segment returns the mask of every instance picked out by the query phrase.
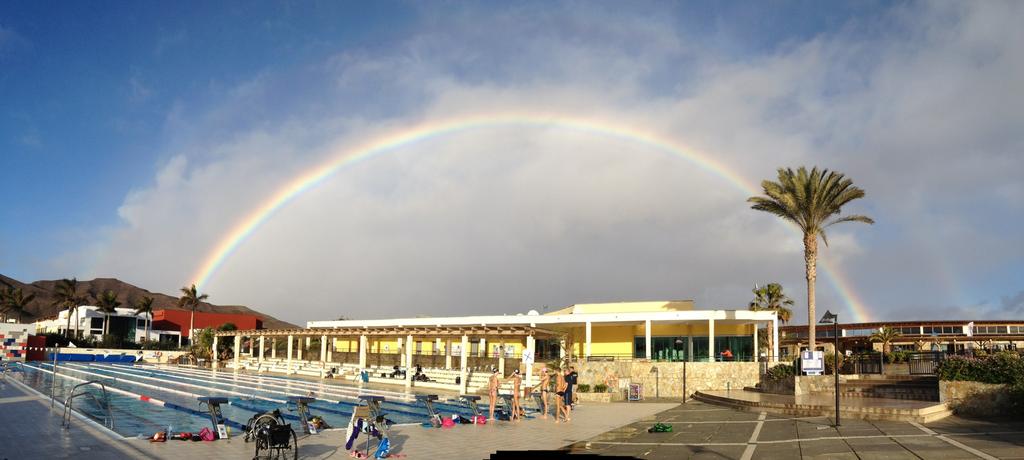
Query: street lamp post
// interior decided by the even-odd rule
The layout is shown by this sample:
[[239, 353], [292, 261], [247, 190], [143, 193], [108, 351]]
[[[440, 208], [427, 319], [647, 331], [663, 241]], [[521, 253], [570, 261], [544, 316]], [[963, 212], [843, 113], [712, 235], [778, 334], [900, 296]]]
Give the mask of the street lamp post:
[[833, 368], [834, 374], [835, 396], [835, 426], [840, 427], [840, 396], [839, 373], [839, 345], [838, 314], [834, 314], [827, 310], [819, 322], [821, 324], [833, 324], [834, 328], [834, 364]]

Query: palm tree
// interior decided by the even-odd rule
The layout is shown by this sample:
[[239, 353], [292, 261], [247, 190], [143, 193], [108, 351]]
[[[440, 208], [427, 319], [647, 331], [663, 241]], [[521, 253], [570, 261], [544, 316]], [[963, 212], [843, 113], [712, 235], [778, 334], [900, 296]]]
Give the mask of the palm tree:
[[825, 230], [832, 225], [845, 222], [875, 223], [871, 218], [861, 215], [841, 216], [842, 206], [865, 195], [863, 190], [853, 185], [852, 181], [840, 173], [814, 167], [810, 172], [803, 166], [794, 171], [790, 168], [778, 168], [778, 182], [764, 180], [761, 185], [766, 196], [756, 196], [748, 199], [754, 209], [770, 213], [796, 224], [803, 234], [805, 269], [808, 305], [809, 349], [815, 351], [815, 292], [817, 249], [817, 240], [819, 235], [827, 246], [828, 242]]
[[[179, 300], [178, 306], [184, 308], [188, 309], [190, 308], [192, 312], [190, 319], [190, 326], [189, 330], [191, 339], [192, 330], [194, 329], [194, 317], [196, 309], [200, 304], [200, 303], [208, 298], [207, 294], [200, 295], [197, 290], [196, 285], [192, 283], [191, 287], [185, 287], [181, 288], [182, 296]], [[179, 335], [179, 348], [181, 345], [181, 335]]]
[[147, 318], [145, 336], [145, 340], [149, 342], [151, 324], [152, 324], [153, 305], [154, 299], [150, 297], [144, 296], [134, 304], [136, 315], [146, 315]]
[[873, 333], [869, 338], [872, 342], [881, 342], [883, 345], [883, 352], [890, 352], [890, 343], [902, 335], [897, 329], [887, 326], [883, 326], [881, 329]]
[[117, 300], [117, 294], [110, 289], [95, 297], [97, 309], [104, 314], [104, 318], [103, 335], [106, 336], [109, 334], [109, 315], [116, 312], [116, 308], [121, 306], [123, 304]]
[[[792, 310], [788, 307], [793, 305], [794, 301], [784, 294], [781, 284], [777, 283], [770, 283], [759, 288], [756, 284], [752, 291], [755, 297], [749, 304], [749, 310], [754, 311], [773, 311], [777, 314], [779, 321], [785, 324], [791, 319], [792, 314]], [[770, 353], [774, 350], [773, 343], [773, 331], [771, 323], [766, 333], [767, 341], [767, 348]]]
[[[57, 282], [55, 293], [55, 299], [52, 305], [68, 310], [68, 321], [65, 335], [71, 337], [70, 333], [71, 327], [71, 313], [77, 313], [78, 307], [86, 304], [86, 298], [77, 294], [77, 278], [63, 279]], [[75, 326], [75, 337], [78, 337], [78, 322], [76, 319]]]
[[5, 311], [5, 316], [11, 312], [16, 312], [17, 314], [18, 323], [21, 323], [22, 314], [29, 303], [33, 301], [35, 297], [35, 294], [30, 294], [25, 297], [21, 288], [12, 289], [10, 288], [5, 288], [0, 301]]

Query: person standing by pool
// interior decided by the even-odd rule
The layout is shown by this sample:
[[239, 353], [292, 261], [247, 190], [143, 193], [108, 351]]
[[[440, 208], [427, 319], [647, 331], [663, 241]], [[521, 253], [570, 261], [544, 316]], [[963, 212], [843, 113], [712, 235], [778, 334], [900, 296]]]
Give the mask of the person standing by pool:
[[512, 376], [507, 381], [512, 381], [513, 385], [512, 402], [512, 414], [510, 414], [510, 420], [519, 420], [521, 413], [520, 393], [522, 380], [521, 378], [519, 369], [515, 369]]
[[546, 419], [548, 411], [548, 404], [550, 384], [550, 375], [546, 367], [541, 369], [540, 383], [532, 389], [535, 391], [539, 388], [541, 393], [542, 409], [543, 410], [541, 418]]
[[556, 404], [555, 423], [560, 423], [560, 422], [564, 414], [566, 422], [569, 422], [567, 408], [565, 404], [565, 397], [567, 385], [564, 374], [560, 372], [556, 372], [556, 381], [555, 385], [556, 397]]
[[565, 412], [567, 421], [571, 420], [571, 412], [573, 401], [573, 394], [574, 374], [572, 367], [565, 368], [565, 371], [563, 377], [566, 383], [566, 388], [563, 396], [565, 408]]
[[498, 388], [499, 384], [498, 375], [498, 369], [495, 367], [492, 368], [492, 374], [489, 380], [489, 421], [494, 421], [494, 415], [495, 407], [498, 395]]

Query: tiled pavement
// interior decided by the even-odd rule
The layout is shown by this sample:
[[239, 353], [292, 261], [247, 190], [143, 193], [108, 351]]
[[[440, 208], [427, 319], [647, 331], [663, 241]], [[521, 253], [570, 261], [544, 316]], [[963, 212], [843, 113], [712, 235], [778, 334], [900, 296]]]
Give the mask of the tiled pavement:
[[[116, 439], [79, 419], [75, 419], [70, 430], [60, 428], [60, 410], [51, 411], [47, 400], [31, 394], [12, 382], [7, 382], [0, 391], [0, 454], [0, 460], [30, 458], [78, 458], [101, 459], [142, 458], [195, 459], [234, 459], [253, 458], [254, 445], [237, 438], [209, 443], [176, 442], [156, 443], [133, 439]], [[497, 450], [558, 449], [577, 440], [591, 438], [621, 425], [647, 418], [678, 405], [669, 403], [637, 404], [584, 404], [574, 414], [571, 424], [555, 424], [552, 419], [544, 420], [537, 418], [514, 423], [502, 422], [484, 425], [463, 425], [448, 429], [428, 429], [417, 426], [401, 426], [392, 429], [392, 452], [402, 454], [411, 459], [484, 459]], [[344, 430], [334, 430], [299, 440], [301, 459], [349, 458], [349, 453], [342, 447]]]
[[[925, 425], [902, 422], [844, 420], [838, 431], [827, 417], [790, 417], [739, 411], [692, 401], [683, 405], [667, 403], [581, 405], [570, 425], [555, 424], [550, 420], [533, 419], [517, 423], [502, 422], [480, 426], [460, 426], [450, 429], [426, 429], [416, 426], [398, 427], [391, 432], [396, 452], [411, 458], [484, 459], [496, 450], [559, 449], [572, 453], [652, 459], [710, 458], [750, 459], [825, 458], [902, 459], [1024, 459], [1024, 421], [979, 421], [953, 417]], [[75, 418], [69, 431], [60, 428], [60, 410], [50, 411], [49, 402], [9, 382], [0, 385], [0, 459], [47, 458], [119, 459], [124, 458], [225, 459], [252, 458], [253, 446], [237, 438], [211, 443], [172, 442], [155, 444], [137, 440], [113, 439], [104, 431]], [[341, 447], [343, 430], [300, 439], [300, 458], [348, 458], [348, 453]], [[657, 421], [674, 425], [673, 433], [646, 433], [646, 429]]]
[[[824, 417], [791, 417], [752, 412], [744, 412], [692, 401], [649, 418], [572, 445], [570, 452], [598, 455], [615, 455], [649, 459], [713, 458], [752, 459], [820, 458], [825, 459], [923, 459], [1024, 458], [1024, 421], [979, 421], [952, 417], [925, 425], [911, 423], [858, 420], [844, 420], [838, 429], [831, 426], [831, 419]], [[646, 429], [656, 422], [673, 424], [672, 433], [647, 433]]]

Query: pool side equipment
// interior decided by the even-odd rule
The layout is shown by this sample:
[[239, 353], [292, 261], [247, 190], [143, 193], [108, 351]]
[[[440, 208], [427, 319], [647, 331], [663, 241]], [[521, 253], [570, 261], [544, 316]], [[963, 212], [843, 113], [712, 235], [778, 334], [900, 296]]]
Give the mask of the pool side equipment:
[[[416, 400], [423, 403], [426, 408], [428, 417], [428, 425], [435, 427], [441, 427], [441, 417], [433, 406], [433, 402], [438, 400], [438, 395], [434, 394], [429, 394], [427, 395], [415, 395]], [[423, 425], [427, 427], [427, 424]]]
[[315, 398], [303, 396], [289, 396], [287, 399], [290, 404], [295, 404], [297, 408], [299, 420], [304, 434], [316, 434], [315, 427], [311, 427], [309, 421], [309, 414], [308, 405], [316, 400]]
[[218, 434], [219, 439], [229, 439], [229, 434], [226, 428], [225, 421], [221, 412], [220, 405], [228, 403], [228, 399], [223, 397], [199, 397], [198, 400], [201, 404], [206, 404], [208, 408], [209, 414], [214, 428]]

